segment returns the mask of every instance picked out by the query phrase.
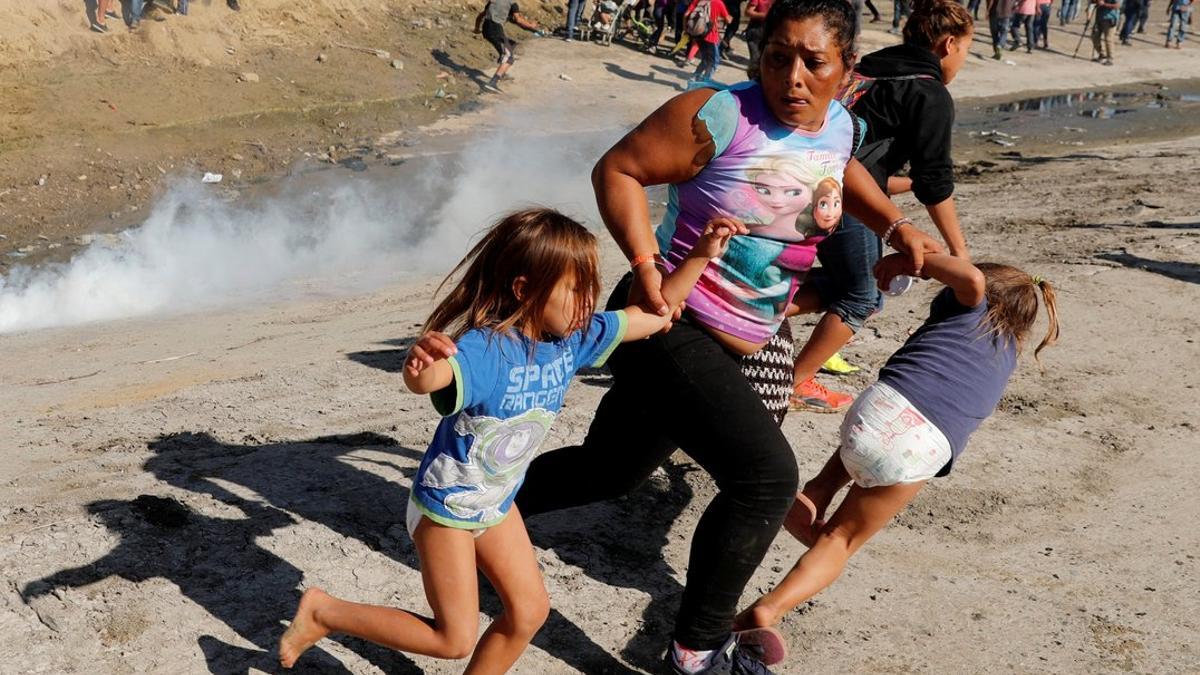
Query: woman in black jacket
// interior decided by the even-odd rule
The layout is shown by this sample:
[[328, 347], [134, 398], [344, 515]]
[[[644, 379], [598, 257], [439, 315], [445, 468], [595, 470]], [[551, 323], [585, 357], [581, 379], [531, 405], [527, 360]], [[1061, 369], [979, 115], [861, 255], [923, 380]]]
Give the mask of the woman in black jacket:
[[[914, 0], [912, 15], [904, 29], [904, 43], [875, 52], [861, 59], [850, 87], [850, 110], [865, 122], [866, 134], [855, 156], [890, 195], [911, 190], [924, 206], [954, 256], [969, 257], [955, 208], [951, 134], [955, 107], [947, 87], [965, 62], [975, 29], [969, 12], [955, 0]], [[882, 308], [882, 295], [875, 286], [872, 269], [882, 252], [882, 241], [847, 213], [840, 227], [817, 248], [821, 267], [795, 298], [801, 313], [822, 311], [826, 313], [797, 357], [791, 408], [828, 412], [838, 411], [851, 403], [851, 396], [826, 389], [815, 380], [816, 371], [837, 353], [872, 314]], [[908, 178], [895, 177], [908, 164]]]

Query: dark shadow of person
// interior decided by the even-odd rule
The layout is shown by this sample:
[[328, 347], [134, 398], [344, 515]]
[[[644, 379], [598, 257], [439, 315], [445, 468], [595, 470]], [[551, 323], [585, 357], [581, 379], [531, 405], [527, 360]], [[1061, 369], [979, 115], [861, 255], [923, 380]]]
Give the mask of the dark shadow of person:
[[431, 51], [431, 55], [438, 64], [458, 75], [464, 75], [468, 77], [477, 85], [482, 85], [489, 81], [490, 76], [478, 69], [458, 62], [446, 51], [439, 49], [435, 49]]
[[611, 74], [624, 79], [637, 82], [659, 84], [678, 91], [685, 89], [679, 82], [657, 79], [653, 71], [646, 74], [637, 73], [626, 69], [615, 63], [607, 62], [604, 65], [607, 71]]
[[[324, 526], [345, 537], [355, 539], [417, 572], [420, 563], [404, 525], [409, 488], [359, 467], [375, 464], [392, 468], [411, 480], [415, 463], [347, 456], [357, 450], [366, 449], [418, 461], [424, 452], [401, 446], [389, 436], [369, 432], [256, 445], [227, 444], [202, 431], [167, 434], [148, 444], [155, 453], [144, 466], [161, 481], [192, 492], [214, 494], [226, 492], [214, 479], [247, 487], [278, 509]], [[572, 667], [586, 673], [623, 672], [621, 663], [555, 610], [533, 644]], [[492, 617], [502, 608], [489, 584], [480, 576], [481, 607]], [[342, 642], [361, 653], [367, 648], [391, 652], [349, 637]], [[286, 609], [275, 617], [277, 626], [279, 619], [290, 617], [295, 608], [293, 592]], [[275, 638], [283, 631], [277, 627]]]
[[1131, 254], [1124, 250], [1113, 252], [1097, 254], [1096, 258], [1116, 263], [1123, 266], [1153, 273], [1177, 280], [1200, 285], [1200, 264], [1187, 262], [1165, 261], [1154, 260]]
[[[661, 669], [662, 657], [675, 622], [674, 611], [684, 588], [676, 579], [678, 572], [665, 561], [664, 555], [671, 526], [692, 500], [693, 492], [686, 475], [699, 469], [693, 465], [669, 460], [644, 486], [622, 498], [534, 516], [527, 522], [533, 543], [541, 547], [555, 550], [562, 561], [578, 567], [591, 578], [611, 586], [635, 589], [646, 594], [651, 600], [643, 611], [638, 629], [622, 651], [622, 657], [637, 668], [652, 672]], [[580, 668], [585, 672], [609, 672], [588, 668]], [[621, 608], [615, 608], [614, 616], [621, 616]]]
[[[343, 536], [355, 539], [415, 570], [419, 568], [413, 546], [403, 530], [408, 497], [408, 488], [364, 468], [374, 464], [391, 468], [410, 478], [416, 463], [398, 460], [419, 460], [423, 452], [400, 446], [393, 438], [372, 432], [322, 437], [309, 440], [240, 445], [224, 443], [204, 432], [181, 432], [161, 436], [147, 445], [155, 453], [143, 467], [166, 484], [194, 492], [209, 493], [220, 488], [212, 478], [248, 487], [272, 506], [325, 526]], [[353, 451], [367, 449], [395, 457], [397, 461], [352, 456]]]
[[346, 354], [347, 358], [360, 364], [390, 373], [401, 373], [411, 347], [416, 342], [418, 338], [397, 338], [384, 341], [380, 344], [394, 344], [398, 348], [351, 352]]
[[[281, 620], [291, 615], [298, 602], [301, 571], [255, 542], [296, 522], [286, 512], [238, 496], [213, 484], [209, 492], [214, 498], [243, 512], [244, 519], [216, 518], [202, 515], [173, 499], [143, 495], [132, 501], [102, 500], [88, 504], [86, 510], [121, 538], [118, 544], [103, 557], [87, 565], [61, 570], [25, 585], [20, 592], [23, 600], [37, 611], [38, 599], [61, 587], [82, 587], [116, 575], [135, 584], [159, 577], [176, 585], [183, 594], [260, 649], [256, 651], [224, 643], [207, 635], [198, 639], [212, 673], [229, 673], [276, 662], [273, 654], [282, 630]], [[412, 662], [396, 652], [373, 646], [357, 651], [371, 663], [388, 672], [420, 672]], [[317, 647], [308, 658], [326, 670], [347, 672], [336, 659]]]

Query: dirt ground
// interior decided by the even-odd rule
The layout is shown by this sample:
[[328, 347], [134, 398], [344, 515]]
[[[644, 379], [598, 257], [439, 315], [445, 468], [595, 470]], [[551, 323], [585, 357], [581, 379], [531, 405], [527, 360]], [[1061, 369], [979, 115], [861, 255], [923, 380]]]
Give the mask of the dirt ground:
[[[0, 404], [7, 436], [0, 450], [0, 628], [0, 671], [26, 673], [274, 673], [272, 650], [303, 588], [314, 585], [356, 600], [424, 609], [417, 559], [402, 523], [408, 485], [437, 421], [427, 401], [405, 392], [397, 371], [429, 304], [436, 277], [421, 273], [354, 296], [331, 292], [313, 279], [280, 300], [0, 335]], [[1200, 300], [1199, 137], [1198, 133], [1171, 140], [1024, 149], [961, 181], [956, 195], [975, 257], [1010, 262], [1054, 280], [1060, 290], [1062, 344], [1043, 353], [1044, 374], [1027, 354], [996, 414], [980, 429], [953, 475], [927, 488], [908, 511], [856, 557], [841, 580], [781, 624], [793, 654], [778, 672], [1195, 672], [1200, 669], [1200, 589], [1197, 471], [1200, 349], [1192, 305]], [[227, 20], [217, 2], [194, 11], [209, 26], [235, 26], [237, 60], [250, 51], [263, 61], [223, 61], [224, 41], [202, 55], [221, 68], [161, 56], [170, 78], [137, 64], [156, 34], [178, 31], [176, 16], [134, 35], [73, 36], [43, 64], [4, 70], [3, 221], [9, 245], [42, 247], [104, 228], [108, 213], [146, 207], [171, 176], [246, 166], [240, 181], [268, 186], [335, 140], [326, 115], [254, 121], [255, 110], [281, 105], [285, 82], [318, 67], [310, 50], [289, 47], [270, 60], [252, 9]], [[678, 453], [646, 488], [624, 499], [530, 522], [554, 608], [550, 620], [514, 670], [525, 673], [654, 671], [681, 591], [690, 533], [714, 489], [709, 479]], [[676, 90], [682, 76], [670, 63], [624, 50], [543, 40], [526, 45], [507, 96], [487, 108], [440, 118], [357, 112], [343, 143], [371, 147], [369, 171], [328, 168], [330, 181], [388, 180], [386, 155], [415, 161], [486, 138], [519, 147], [540, 134], [587, 159], [600, 150], [589, 134], [627, 127]], [[953, 90], [958, 99], [1193, 76], [1195, 55], [1142, 45], [1119, 52], [1120, 65], [1109, 69], [1056, 54], [1017, 55], [1015, 67], [983, 58], [991, 49], [979, 44]], [[867, 372], [836, 384], [859, 391], [922, 318], [933, 288], [924, 284], [893, 301], [844, 352]], [[397, 654], [357, 640], [324, 640], [300, 661], [298, 672], [458, 672], [463, 665]], [[279, 37], [326, 35], [317, 25], [337, 15], [362, 44], [382, 47], [380, 18], [425, 7], [262, 1], [261, 8], [295, 7], [308, 28]], [[329, 65], [356, 58], [337, 78], [311, 74], [303, 100], [317, 106], [340, 85], [367, 92], [376, 76], [409, 102], [411, 63], [399, 74], [377, 57], [331, 48]], [[784, 423], [804, 476], [813, 474], [835, 446], [838, 416], [793, 414]], [[609, 377], [593, 372], [576, 381], [546, 447], [581, 440]], [[87, 73], [103, 74], [113, 94], [139, 90], [144, 112], [166, 101], [151, 128], [99, 119], [109, 113], [47, 102], [105, 98]], [[802, 550], [785, 535], [778, 538], [746, 593], [746, 603], [781, 577]], [[586, 170], [559, 184], [511, 188], [513, 204], [551, 190], [587, 195]], [[258, 71], [263, 92], [241, 101], [235, 71]], [[253, 164], [242, 140], [290, 147]], [[624, 265], [614, 245], [604, 244], [605, 277], [611, 286]], [[485, 69], [487, 54], [472, 42], [460, 60]], [[104, 170], [143, 187], [108, 190]], [[244, 158], [215, 166], [195, 162], [235, 151]], [[194, 94], [196, 119], [172, 124]], [[419, 86], [433, 87], [439, 67], [428, 63]], [[50, 160], [56, 182], [33, 185]], [[483, 614], [495, 613], [498, 601], [484, 592]], [[521, 126], [549, 113], [556, 126]], [[1075, 37], [1055, 31], [1050, 40], [1073, 47]], [[871, 25], [867, 45], [890, 39]], [[213, 114], [227, 100], [230, 117]]]
[[[128, 32], [120, 19], [108, 19], [109, 35], [90, 33], [83, 1], [0, 2], [0, 169], [0, 256], [29, 246], [32, 254], [53, 244], [70, 249], [78, 236], [96, 230], [114, 231], [141, 221], [145, 207], [172, 181], [197, 181], [206, 172], [221, 173], [229, 184], [247, 184], [290, 171], [300, 159], [331, 163], [376, 153], [375, 140], [382, 133], [418, 127], [470, 103], [495, 60], [490, 46], [470, 32], [482, 3], [464, 0], [406, 0], [402, 2], [360, 2], [348, 0], [256, 0], [235, 14], [220, 0], [193, 2], [188, 16], [153, 11], [137, 32]], [[532, 0], [523, 5], [527, 15], [553, 26], [563, 12], [555, 2]], [[512, 37], [523, 40], [531, 35], [514, 28]], [[386, 51], [384, 58], [363, 50]]]

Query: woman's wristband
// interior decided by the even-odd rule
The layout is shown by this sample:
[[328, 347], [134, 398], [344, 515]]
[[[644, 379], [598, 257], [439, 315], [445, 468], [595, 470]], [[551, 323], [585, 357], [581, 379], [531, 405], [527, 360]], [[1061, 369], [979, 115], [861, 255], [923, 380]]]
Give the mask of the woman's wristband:
[[881, 240], [886, 244], [890, 246], [892, 245], [890, 240], [899, 227], [906, 224], [912, 225], [912, 221], [908, 217], [903, 217], [891, 223], [890, 225], [881, 237]]
[[660, 254], [656, 253], [635, 256], [630, 262], [630, 268], [635, 269], [639, 266], [646, 263], [653, 263], [657, 266], [661, 266], [665, 265], [664, 260]]

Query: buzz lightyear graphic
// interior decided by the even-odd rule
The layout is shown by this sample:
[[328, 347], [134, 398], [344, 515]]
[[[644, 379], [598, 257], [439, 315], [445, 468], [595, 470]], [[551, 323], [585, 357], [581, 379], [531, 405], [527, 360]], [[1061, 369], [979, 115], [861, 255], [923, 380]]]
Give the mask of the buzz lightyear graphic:
[[421, 483], [424, 487], [441, 490], [463, 488], [446, 495], [442, 503], [455, 518], [480, 522], [490, 522], [500, 519], [503, 514], [501, 508], [524, 473], [548, 431], [556, 414], [541, 408], [533, 408], [515, 417], [504, 419], [487, 416], [474, 417], [462, 412], [454, 426], [455, 433], [472, 439], [466, 462], [460, 462], [448, 454], [442, 454], [431, 462]]

